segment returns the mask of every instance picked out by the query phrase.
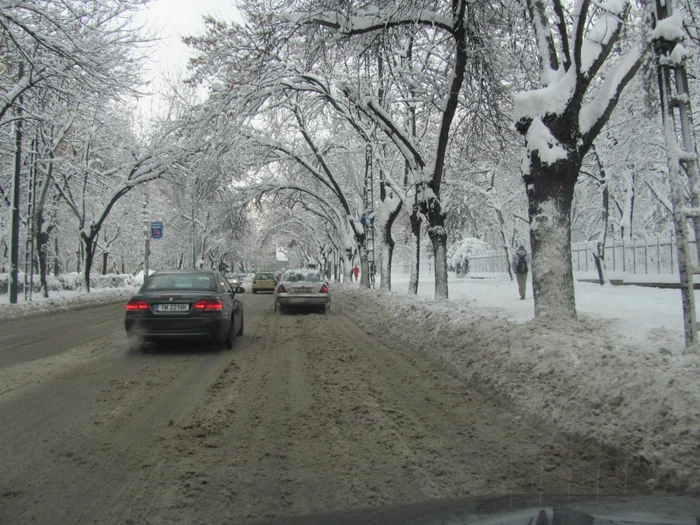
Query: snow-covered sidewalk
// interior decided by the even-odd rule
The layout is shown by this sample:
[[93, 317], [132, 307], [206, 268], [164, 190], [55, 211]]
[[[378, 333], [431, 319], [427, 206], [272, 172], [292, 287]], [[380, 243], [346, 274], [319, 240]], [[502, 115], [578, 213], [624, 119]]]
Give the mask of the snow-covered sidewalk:
[[121, 301], [125, 301], [137, 291], [138, 287], [122, 287], [98, 290], [87, 293], [80, 291], [58, 291], [50, 292], [50, 296], [47, 300], [39, 293], [34, 293], [31, 301], [25, 301], [22, 293], [18, 298], [18, 304], [9, 304], [8, 294], [0, 295], [0, 320], [11, 319], [31, 314], [54, 311], [60, 311], [85, 307], [93, 305]]
[[[684, 343], [682, 310], [679, 290], [650, 288], [637, 286], [600, 286], [599, 284], [575, 281], [577, 311], [596, 319], [611, 321], [611, 329], [617, 332], [621, 340], [631, 344], [645, 345], [649, 342], [655, 351], [660, 347], [681, 351]], [[527, 300], [519, 300], [517, 285], [504, 274], [477, 274], [469, 278], [457, 279], [451, 278], [449, 284], [450, 299], [461, 304], [470, 304], [484, 314], [489, 309], [494, 310], [494, 314], [503, 315], [516, 322], [526, 322], [534, 319], [534, 303], [532, 297], [531, 279], [528, 279]], [[420, 275], [418, 296], [434, 298], [434, 279], [432, 275]], [[399, 293], [407, 293], [408, 275], [392, 275], [392, 289]], [[635, 278], [641, 282], [654, 282], [653, 276], [633, 276], [620, 274], [615, 277], [628, 281]], [[594, 274], [577, 274], [576, 278], [595, 278]], [[700, 312], [700, 290], [697, 294], [697, 305]], [[674, 282], [668, 279], [658, 282]]]
[[407, 280], [400, 276], [393, 277], [393, 294], [359, 290], [356, 284], [337, 286], [343, 314], [350, 315], [372, 332], [434, 356], [465, 378], [485, 386], [539, 424], [548, 424], [574, 439], [586, 439], [620, 452], [618, 469], [638, 467], [648, 475], [650, 486], [700, 489], [700, 355], [683, 351], [682, 325], [679, 291], [636, 287], [602, 287], [596, 284], [576, 283], [579, 322], [533, 321], [533, 300], [519, 300], [516, 285], [506, 278], [450, 280], [450, 302], [434, 303], [432, 278], [423, 275], [419, 298], [405, 293]]

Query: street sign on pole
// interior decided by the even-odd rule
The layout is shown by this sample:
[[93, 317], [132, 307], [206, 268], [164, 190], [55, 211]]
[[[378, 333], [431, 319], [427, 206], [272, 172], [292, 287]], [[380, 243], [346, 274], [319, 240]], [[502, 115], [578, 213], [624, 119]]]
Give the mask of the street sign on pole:
[[163, 235], [163, 223], [161, 222], [151, 222], [151, 238], [156, 239], [161, 239]]

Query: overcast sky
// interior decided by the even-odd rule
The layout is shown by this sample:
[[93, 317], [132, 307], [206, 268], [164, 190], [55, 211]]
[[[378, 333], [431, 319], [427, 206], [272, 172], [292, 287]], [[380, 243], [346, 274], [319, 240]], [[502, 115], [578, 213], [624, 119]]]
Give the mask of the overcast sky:
[[[148, 75], [153, 83], [153, 88], [157, 89], [163, 74], [171, 72], [181, 71], [185, 69], [189, 56], [187, 47], [181, 41], [182, 36], [198, 34], [203, 31], [202, 15], [209, 14], [226, 21], [236, 20], [241, 22], [241, 17], [235, 5], [235, 0], [153, 0], [148, 4], [148, 8], [141, 11], [136, 19], [152, 32], [162, 39], [153, 49], [152, 62], [148, 70]], [[140, 104], [144, 109], [154, 102], [144, 99]]]

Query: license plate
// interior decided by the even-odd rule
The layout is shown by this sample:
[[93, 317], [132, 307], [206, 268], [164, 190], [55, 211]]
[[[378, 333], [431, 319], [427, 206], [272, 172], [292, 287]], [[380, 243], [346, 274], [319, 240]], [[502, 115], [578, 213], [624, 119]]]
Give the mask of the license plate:
[[311, 293], [312, 291], [313, 290], [309, 287], [298, 287], [295, 289], [297, 293]]
[[156, 310], [160, 312], [173, 312], [189, 311], [189, 304], [157, 304]]

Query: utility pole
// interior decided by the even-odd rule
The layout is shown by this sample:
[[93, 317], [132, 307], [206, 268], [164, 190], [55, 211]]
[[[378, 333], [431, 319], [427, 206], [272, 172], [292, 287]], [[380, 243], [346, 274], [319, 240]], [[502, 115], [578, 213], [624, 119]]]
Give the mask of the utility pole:
[[[655, 32], [654, 46], [657, 62], [657, 70], [666, 148], [676, 242], [683, 308], [685, 340], [686, 348], [698, 342], [694, 292], [694, 275], [700, 273], [700, 267], [692, 263], [689, 240], [688, 219], [693, 218], [696, 234], [700, 228], [700, 182], [698, 174], [698, 160], [685, 62], [687, 51], [682, 44], [683, 36], [682, 26], [670, 25], [676, 0], [656, 0], [656, 17], [654, 30], [659, 29], [662, 23], [667, 27]], [[681, 166], [687, 174], [687, 186], [683, 179]], [[688, 189], [690, 194], [690, 206], [685, 202]]]
[[195, 208], [193, 202], [192, 206], [191, 217], [192, 233], [191, 231], [192, 243], [192, 268], [195, 269], [196, 267], [196, 257], [195, 234]]
[[148, 219], [148, 191], [144, 183], [144, 207], [143, 211], [144, 227], [145, 246], [144, 255], [144, 284], [149, 276], [149, 266], [150, 244], [150, 225]]
[[[16, 112], [16, 119], [13, 125], [14, 139], [15, 146], [14, 153], [14, 169], [12, 185], [11, 231], [10, 260], [10, 271], [9, 298], [11, 304], [16, 304], [18, 299], [18, 271], [19, 249], [19, 236], [20, 216], [19, 212], [20, 200], [20, 183], [22, 152], [22, 111], [23, 97], [20, 95]], [[21, 81], [24, 75], [24, 64], [19, 62], [18, 80]]]
[[34, 278], [34, 245], [35, 233], [34, 228], [35, 224], [34, 215], [36, 200], [36, 151], [38, 142], [36, 135], [30, 144], [30, 156], [29, 179], [27, 194], [26, 234], [25, 251], [25, 284], [24, 291], [25, 301], [31, 301], [32, 297]]

